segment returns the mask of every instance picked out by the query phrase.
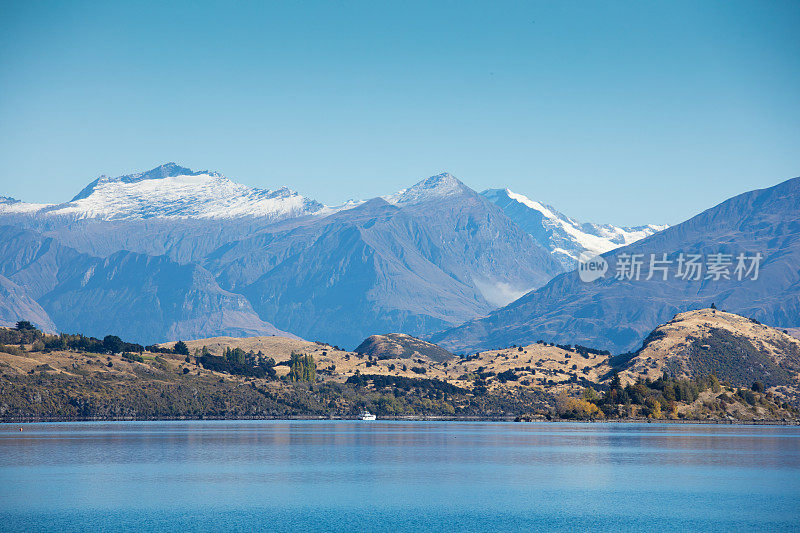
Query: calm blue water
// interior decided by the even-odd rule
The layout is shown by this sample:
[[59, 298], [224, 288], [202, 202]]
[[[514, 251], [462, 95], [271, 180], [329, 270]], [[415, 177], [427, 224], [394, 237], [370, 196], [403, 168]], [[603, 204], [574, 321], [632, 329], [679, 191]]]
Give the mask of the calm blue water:
[[638, 530], [800, 530], [800, 429], [792, 427], [760, 427], [685, 425], [350, 422], [318, 421], [288, 422], [197, 421], [187, 422], [29, 424], [22, 426], [0, 425], [0, 531], [179, 531], [260, 530], [479, 531], [609, 529]]

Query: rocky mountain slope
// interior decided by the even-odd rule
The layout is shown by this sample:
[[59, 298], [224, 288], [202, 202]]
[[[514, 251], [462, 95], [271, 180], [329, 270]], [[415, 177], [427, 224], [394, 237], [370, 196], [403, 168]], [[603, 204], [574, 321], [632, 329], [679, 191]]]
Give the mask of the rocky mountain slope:
[[14, 326], [18, 320], [27, 320], [45, 332], [52, 333], [56, 332], [56, 326], [44, 310], [24, 289], [7, 278], [0, 275], [0, 326]]
[[92, 257], [60, 244], [52, 237], [48, 238], [32, 231], [0, 225], [0, 273], [12, 283], [26, 287], [31, 300], [23, 304], [12, 301], [15, 292], [0, 294], [3, 307], [13, 309], [6, 312], [8, 322], [24, 319], [41, 326], [47, 331], [81, 332], [101, 337], [112, 331], [145, 345], [173, 338], [195, 338], [211, 332], [221, 335], [291, 335], [260, 319], [244, 297], [221, 289], [211, 274], [200, 266], [191, 264], [181, 265], [164, 256], [152, 256], [122, 251], [105, 258]]
[[[456, 352], [468, 352], [513, 344], [526, 344], [537, 338], [559, 343], [578, 343], [621, 352], [636, 349], [651, 330], [678, 313], [712, 305], [779, 327], [794, 327], [800, 322], [800, 222], [800, 177], [769, 188], [741, 194], [686, 221], [632, 244], [603, 254], [608, 269], [603, 277], [585, 283], [575, 271], [559, 275], [544, 286], [487, 316], [433, 336], [430, 340]], [[666, 270], [655, 269], [653, 277], [649, 277], [650, 259], [663, 260], [666, 255]], [[691, 256], [697, 256], [701, 269], [698, 275], [686, 265]], [[744, 254], [746, 268], [736, 275], [739, 254]], [[761, 254], [757, 273], [749, 270], [756, 254]], [[634, 260], [640, 262], [640, 275], [637, 279], [631, 266]], [[721, 260], [714, 272], [714, 258]]]

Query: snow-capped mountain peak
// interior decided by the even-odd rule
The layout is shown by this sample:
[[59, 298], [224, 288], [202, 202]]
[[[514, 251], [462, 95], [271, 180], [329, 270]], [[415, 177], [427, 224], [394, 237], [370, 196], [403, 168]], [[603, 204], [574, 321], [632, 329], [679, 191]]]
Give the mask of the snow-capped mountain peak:
[[99, 186], [112, 183], [124, 183], [128, 184], [140, 182], [146, 180], [155, 180], [180, 176], [209, 175], [209, 176], [220, 177], [219, 173], [207, 171], [194, 172], [190, 169], [179, 165], [173, 162], [169, 162], [148, 171], [115, 177], [111, 177], [103, 175], [88, 185], [71, 200], [73, 202], [86, 198], [92, 194]]
[[622, 227], [609, 224], [582, 223], [563, 214], [554, 208], [507, 189], [490, 189], [481, 193], [485, 198], [498, 206], [523, 229], [532, 235], [538, 242], [551, 251], [567, 270], [574, 270], [577, 259], [582, 252], [601, 254], [622, 246], [630, 244], [664, 229], [669, 226], [652, 224], [633, 227]]
[[411, 205], [450, 196], [454, 196], [470, 190], [469, 188], [451, 174], [445, 172], [425, 179], [408, 188], [401, 190], [394, 194], [382, 197], [388, 202], [396, 205], [400, 204]]
[[[219, 173], [205, 170], [196, 172], [174, 163], [168, 163], [148, 171], [116, 177], [101, 176], [86, 187], [69, 202], [51, 206], [24, 204], [29, 212], [40, 210], [45, 214], [82, 218], [93, 218], [107, 220], [124, 220], [158, 218], [178, 218], [223, 219], [242, 217], [259, 217], [274, 221], [308, 215], [324, 214], [332, 209], [318, 202], [307, 198], [285, 187], [274, 190], [258, 189], [234, 182]], [[14, 206], [15, 210], [22, 211], [22, 207]]]

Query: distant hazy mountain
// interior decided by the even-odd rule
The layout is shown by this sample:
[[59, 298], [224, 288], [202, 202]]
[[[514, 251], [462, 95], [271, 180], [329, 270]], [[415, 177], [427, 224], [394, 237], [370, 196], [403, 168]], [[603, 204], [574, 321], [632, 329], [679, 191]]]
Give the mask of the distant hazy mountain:
[[540, 286], [561, 270], [558, 263], [493, 205], [450, 175], [434, 176], [392, 197], [374, 199], [349, 210], [289, 228], [279, 227], [224, 246], [207, 258], [207, 268], [216, 273], [223, 287], [246, 295], [262, 318], [306, 338], [319, 338], [351, 347], [370, 334], [386, 331], [401, 331], [414, 335], [427, 333], [483, 314], [520, 296], [532, 287]]
[[[540, 339], [560, 343], [579, 343], [620, 352], [636, 348], [647, 333], [679, 312], [710, 306], [713, 302], [720, 308], [775, 326], [787, 327], [800, 325], [800, 177], [772, 187], [739, 195], [686, 221], [633, 244], [604, 254], [610, 269], [605, 277], [590, 283], [582, 282], [575, 271], [559, 275], [545, 286], [482, 318], [433, 336], [431, 340], [455, 352], [527, 343]], [[713, 254], [763, 253], [758, 280], [746, 278], [687, 280], [676, 277], [677, 264], [673, 263], [664, 282], [660, 273], [650, 280], [615, 279], [614, 265], [621, 263], [620, 254], [642, 254], [647, 261], [651, 254], [667, 253], [673, 262], [680, 252], [700, 254], [706, 263]]]
[[545, 248], [551, 251], [567, 271], [575, 269], [577, 260], [582, 252], [590, 252], [600, 254], [634, 242], [665, 229], [667, 225], [648, 225], [632, 227], [620, 227], [608, 224], [581, 223], [561, 213], [555, 209], [507, 189], [488, 189], [481, 194], [503, 210], [505, 214], [524, 230], [529, 233]]
[[331, 208], [286, 189], [266, 191], [240, 185], [214, 172], [198, 172], [170, 163], [143, 173], [95, 180], [69, 202], [53, 205], [24, 203], [10, 199], [0, 200], [0, 224], [30, 231], [29, 239], [9, 239], [0, 245], [0, 272], [41, 304], [59, 329], [97, 334], [113, 332], [144, 342], [217, 335], [270, 334], [274, 326], [313, 339], [354, 347], [365, 336], [386, 331], [402, 331], [417, 335], [430, 333], [484, 314], [547, 282], [563, 269], [552, 255], [504, 214], [502, 210], [448, 174], [437, 175], [393, 195]]
[[[7, 282], [0, 295], [0, 301], [12, 299], [9, 305], [20, 317], [41, 325], [50, 331], [78, 332], [101, 337], [107, 334], [114, 334], [143, 343], [151, 343], [167, 339], [196, 338], [209, 332], [219, 335], [243, 336], [248, 335], [290, 335], [261, 320], [243, 296], [230, 293], [220, 288], [211, 274], [198, 265], [180, 265], [163, 256], [156, 257], [122, 251], [105, 258], [96, 258], [80, 253], [49, 238], [28, 230], [5, 226], [0, 228], [0, 273]], [[8, 283], [26, 287], [29, 295], [36, 297], [35, 306]], [[13, 322], [13, 313], [8, 311], [0, 315], [7, 322]]]

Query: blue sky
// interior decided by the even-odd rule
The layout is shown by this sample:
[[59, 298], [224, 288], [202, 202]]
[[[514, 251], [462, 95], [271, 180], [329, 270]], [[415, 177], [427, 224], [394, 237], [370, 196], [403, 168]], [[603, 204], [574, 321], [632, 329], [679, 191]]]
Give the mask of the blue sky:
[[285, 185], [328, 204], [390, 193], [429, 175], [449, 171], [477, 190], [506, 186], [584, 220], [625, 224], [676, 223], [739, 192], [771, 185], [800, 174], [800, 2], [394, 2], [54, 3], [0, 2], [0, 193], [29, 201], [64, 202], [99, 174], [119, 175], [174, 161], [196, 169], [211, 168], [248, 185], [269, 188]]

